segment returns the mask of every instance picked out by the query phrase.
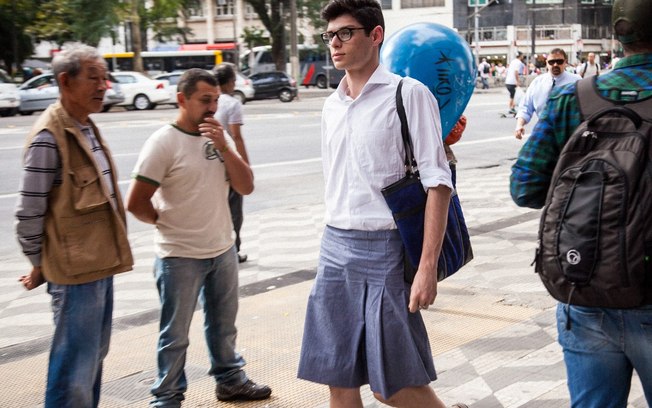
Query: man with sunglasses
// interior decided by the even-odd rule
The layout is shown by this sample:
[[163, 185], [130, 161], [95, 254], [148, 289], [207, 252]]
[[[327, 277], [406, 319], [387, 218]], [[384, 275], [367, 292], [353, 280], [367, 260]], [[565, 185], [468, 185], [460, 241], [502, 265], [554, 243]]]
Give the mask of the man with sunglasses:
[[529, 123], [534, 113], [540, 118], [545, 108], [551, 91], [556, 87], [575, 82], [582, 78], [578, 75], [566, 71], [567, 57], [564, 49], [556, 48], [551, 51], [547, 57], [548, 73], [537, 76], [531, 83], [528, 88], [516, 115], [517, 123], [515, 130], [515, 137], [521, 140], [525, 132], [525, 125]]
[[327, 22], [327, 30], [321, 38], [330, 48], [334, 66], [347, 72], [336, 91], [326, 100], [322, 114], [322, 154], [325, 183], [326, 227], [323, 234], [317, 276], [308, 302], [298, 377], [330, 386], [330, 408], [363, 408], [359, 387], [368, 383], [377, 400], [392, 406], [446, 408], [429, 385], [436, 377], [428, 336], [420, 311], [433, 304], [437, 291], [437, 260], [444, 232], [451, 187], [451, 177], [442, 142], [439, 110], [435, 98], [423, 84], [411, 78], [403, 79], [402, 93], [422, 183], [427, 194], [424, 249], [419, 268], [412, 286], [404, 281], [402, 240], [381, 192], [382, 188], [400, 179], [404, 174], [401, 124], [397, 113], [395, 99], [400, 78], [379, 64], [379, 51], [384, 39], [384, 21], [380, 4], [375, 0], [334, 0], [323, 8], [322, 16]]

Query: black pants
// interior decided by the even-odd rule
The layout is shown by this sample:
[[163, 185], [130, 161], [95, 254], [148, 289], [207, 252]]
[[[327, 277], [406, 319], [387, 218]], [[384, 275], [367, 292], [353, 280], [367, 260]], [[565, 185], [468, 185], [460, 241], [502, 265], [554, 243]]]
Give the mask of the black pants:
[[234, 230], [236, 235], [235, 244], [237, 251], [239, 252], [241, 243], [240, 236], [240, 231], [242, 226], [243, 220], [243, 196], [231, 188], [230, 189], [228, 198], [232, 221], [234, 226]]

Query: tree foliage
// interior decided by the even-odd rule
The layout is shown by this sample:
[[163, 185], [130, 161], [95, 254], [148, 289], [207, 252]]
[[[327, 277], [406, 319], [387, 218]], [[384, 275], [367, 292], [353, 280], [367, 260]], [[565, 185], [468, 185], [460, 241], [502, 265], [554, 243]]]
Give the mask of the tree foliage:
[[119, 21], [120, 2], [117, 0], [34, 0], [34, 17], [28, 26], [26, 32], [31, 35], [35, 41], [50, 41], [60, 46], [67, 42], [82, 42], [96, 47], [102, 38], [110, 35], [112, 29]]
[[[257, 14], [261, 22], [270, 34], [272, 50], [271, 51], [272, 57], [278, 70], [285, 70], [287, 34], [289, 32], [291, 0], [246, 0], [252, 7]], [[324, 5], [327, 4], [327, 0], [296, 0], [297, 13], [299, 18], [306, 18], [310, 21], [312, 26], [317, 29], [325, 28], [326, 25], [320, 17], [320, 12]], [[321, 45], [321, 40], [316, 38], [316, 43]]]
[[26, 34], [25, 29], [33, 18], [34, 10], [34, 2], [30, 0], [0, 0], [0, 43], [3, 44], [0, 48], [0, 65], [3, 65], [10, 75], [13, 74], [14, 65], [18, 66], [20, 63], [33, 54], [33, 45], [30, 37]]

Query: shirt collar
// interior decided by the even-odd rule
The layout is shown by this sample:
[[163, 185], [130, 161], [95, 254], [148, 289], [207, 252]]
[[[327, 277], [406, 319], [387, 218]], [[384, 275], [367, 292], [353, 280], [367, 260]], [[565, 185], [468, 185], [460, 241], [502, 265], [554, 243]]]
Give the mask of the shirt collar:
[[625, 57], [619, 60], [616, 65], [614, 69], [618, 69], [636, 66], [652, 64], [652, 53], [645, 53], [643, 54], [637, 54]]
[[[361, 92], [360, 97], [364, 94], [370, 89], [376, 85], [381, 84], [391, 84], [393, 74], [383, 65], [379, 64], [375, 71], [370, 77], [367, 82], [364, 86]], [[349, 97], [347, 96], [348, 88], [348, 84], [345, 76], [341, 81], [336, 91], [338, 95], [341, 100], [345, 100]]]

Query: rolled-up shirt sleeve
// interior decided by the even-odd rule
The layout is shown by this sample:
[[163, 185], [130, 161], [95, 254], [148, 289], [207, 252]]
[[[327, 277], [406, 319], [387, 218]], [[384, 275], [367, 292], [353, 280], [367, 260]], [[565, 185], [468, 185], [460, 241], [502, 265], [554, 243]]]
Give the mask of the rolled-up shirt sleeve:
[[[443, 145], [440, 112], [435, 98], [426, 87], [419, 84], [413, 88], [407, 95], [404, 91], [404, 103], [409, 127], [422, 184], [426, 189], [443, 185], [453, 189], [450, 170]], [[432, 118], [432, 120], [424, 120], [424, 118]]]
[[26, 150], [24, 157], [24, 165], [19, 187], [19, 194], [15, 212], [17, 237], [23, 251], [33, 266], [41, 266], [41, 251], [44, 234], [44, 221], [48, 206], [48, 197], [53, 186], [61, 183], [61, 164], [56, 142], [52, 134], [47, 131], [41, 131], [32, 141]]

